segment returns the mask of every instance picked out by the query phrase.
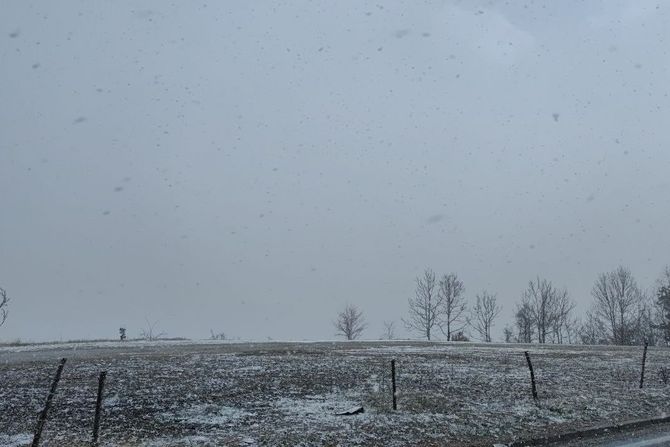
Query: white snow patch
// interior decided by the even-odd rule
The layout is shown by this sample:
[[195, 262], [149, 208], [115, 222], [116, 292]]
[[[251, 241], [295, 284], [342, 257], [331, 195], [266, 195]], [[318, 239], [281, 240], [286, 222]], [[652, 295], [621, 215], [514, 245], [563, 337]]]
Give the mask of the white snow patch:
[[108, 397], [104, 399], [103, 400], [103, 406], [106, 407], [113, 407], [119, 404], [120, 400], [118, 394], [114, 394], [114, 395]]
[[263, 366], [259, 365], [252, 365], [243, 367], [237, 369], [238, 372], [260, 371], [265, 371], [265, 369]]
[[165, 413], [161, 416], [167, 420], [175, 420], [190, 423], [217, 425], [224, 425], [233, 423], [238, 420], [247, 417], [255, 416], [256, 415], [238, 408], [226, 406], [219, 406], [211, 404], [199, 404], [183, 409], [176, 413]]
[[253, 447], [258, 445], [256, 440], [248, 436], [240, 438], [233, 444], [221, 444], [219, 440], [215, 438], [213, 439], [207, 436], [197, 435], [190, 435], [192, 436], [176, 437], [172, 438], [164, 437], [147, 441], [141, 444], [144, 447], [164, 447], [185, 446], [189, 447], [196, 446], [202, 446], [213, 447], [223, 445], [232, 445]]
[[[341, 395], [330, 393], [331, 394], [306, 396], [303, 398], [293, 398], [285, 397], [281, 398], [277, 401], [276, 406], [281, 412], [289, 416], [293, 416], [301, 419], [305, 417], [312, 419], [328, 419], [335, 418], [340, 419], [341, 417], [334, 414], [355, 407], [360, 406], [361, 402], [356, 402]], [[354, 417], [362, 417], [368, 413], [363, 413]]]
[[185, 445], [189, 446], [196, 445], [214, 445], [209, 437], [202, 436], [189, 436], [178, 438], [161, 438], [148, 441], [142, 444], [145, 447], [168, 447], [178, 445]]
[[10, 435], [0, 434], [0, 447], [17, 447], [29, 445], [31, 444], [33, 436], [28, 433], [19, 433], [21, 434]]

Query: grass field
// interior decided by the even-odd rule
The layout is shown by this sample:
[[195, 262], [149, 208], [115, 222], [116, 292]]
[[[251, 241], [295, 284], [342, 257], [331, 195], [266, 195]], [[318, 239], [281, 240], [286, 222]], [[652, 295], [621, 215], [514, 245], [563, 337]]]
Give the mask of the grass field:
[[[28, 445], [60, 357], [68, 358], [43, 437], [44, 446], [86, 445], [90, 441], [93, 422], [98, 370], [108, 371], [101, 431], [101, 445], [191, 446], [212, 445], [250, 446], [259, 445], [484, 445], [629, 419], [662, 415], [670, 409], [670, 388], [662, 379], [661, 369], [670, 366], [670, 349], [649, 348], [645, 388], [638, 389], [642, 347], [557, 346], [406, 342], [224, 343], [174, 341], [170, 342], [84, 343], [0, 348], [0, 446]], [[535, 367], [539, 398], [536, 403], [532, 398], [524, 350], [529, 350]], [[391, 410], [390, 359], [397, 360], [398, 411]], [[334, 413], [358, 405], [364, 406], [365, 414], [338, 417]]]

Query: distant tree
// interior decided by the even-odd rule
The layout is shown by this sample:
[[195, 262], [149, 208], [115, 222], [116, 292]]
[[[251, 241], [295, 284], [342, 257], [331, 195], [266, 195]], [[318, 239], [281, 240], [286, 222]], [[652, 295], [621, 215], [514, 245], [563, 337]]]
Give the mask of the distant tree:
[[538, 278], [531, 280], [522, 295], [523, 317], [531, 317], [538, 343], [546, 343], [549, 336], [554, 342], [562, 343], [568, 325], [571, 320], [571, 314], [574, 308], [574, 304], [569, 298], [566, 290], [557, 288], [548, 280]]
[[540, 280], [538, 276], [535, 282], [530, 281], [529, 286], [526, 292], [532, 307], [537, 333], [538, 343], [546, 343], [546, 336], [549, 331], [551, 320], [552, 307], [554, 306], [554, 299], [556, 292], [551, 282], [544, 279]]
[[452, 334], [452, 336], [451, 341], [455, 341], [466, 342], [470, 341], [468, 337], [465, 335], [463, 331], [459, 331]]
[[442, 333], [446, 336], [448, 341], [452, 339], [452, 333], [460, 331], [464, 328], [465, 324], [466, 301], [464, 295], [464, 287], [463, 282], [459, 280], [456, 274], [452, 273], [443, 275], [438, 284], [438, 295], [443, 307], [443, 322], [440, 326]]
[[581, 343], [590, 345], [605, 344], [608, 342], [606, 334], [606, 330], [601, 320], [591, 311], [587, 311], [583, 323], [579, 326], [578, 335]]
[[164, 337], [166, 334], [165, 332], [159, 331], [156, 328], [158, 321], [151, 323], [148, 318], [145, 317], [146, 327], [141, 331], [140, 336], [143, 340], [152, 341], [157, 340]]
[[[215, 333], [211, 328], [210, 331], [210, 340], [226, 340], [227, 338], [225, 333], [223, 332], [219, 332]], [[267, 338], [270, 339], [270, 337]]]
[[338, 314], [338, 318], [334, 323], [338, 335], [342, 335], [348, 340], [356, 340], [362, 333], [367, 325], [364, 320], [362, 312], [354, 305], [347, 305], [343, 311]]
[[553, 301], [549, 316], [549, 329], [552, 342], [560, 344], [566, 342], [571, 343], [575, 329], [575, 320], [572, 315], [575, 308], [575, 304], [569, 297], [566, 289], [554, 289]]
[[592, 290], [592, 295], [594, 299], [594, 314], [601, 322], [608, 334], [609, 341], [614, 344], [621, 345], [627, 345], [639, 343], [643, 337], [640, 333], [640, 321], [644, 304], [644, 296], [630, 270], [620, 265], [615, 271], [600, 274]]
[[416, 278], [415, 297], [408, 299], [409, 309], [409, 315], [407, 319], [403, 319], [405, 326], [409, 329], [417, 332], [430, 341], [434, 330], [442, 325], [444, 313], [443, 299], [437, 291], [437, 283], [435, 273], [430, 269], [426, 269], [422, 276]]
[[120, 341], [125, 341], [127, 337], [126, 334], [126, 328], [122, 327], [119, 328], [119, 333]]
[[496, 295], [483, 291], [482, 293], [476, 295], [476, 303], [471, 312], [470, 324], [484, 342], [492, 342], [491, 333], [491, 329], [495, 319], [501, 313], [501, 308], [497, 303]]
[[534, 336], [534, 325], [533, 312], [530, 303], [525, 300], [523, 300], [517, 307], [515, 315], [515, 323], [517, 331], [517, 342], [522, 343], [531, 343]]
[[647, 343], [652, 346], [657, 345], [664, 340], [663, 327], [663, 312], [656, 302], [644, 295], [643, 301], [639, 308], [639, 315], [636, 326], [634, 329], [636, 343]]
[[670, 266], [666, 266], [660, 279], [659, 277], [656, 293], [656, 300], [660, 312], [658, 325], [662, 335], [661, 335], [666, 345], [670, 343]]
[[384, 330], [382, 336], [383, 339], [387, 340], [391, 340], [395, 339], [395, 322], [393, 321], [384, 321], [383, 324]]
[[511, 326], [506, 326], [503, 330], [504, 339], [505, 343], [510, 343], [514, 342], [514, 332]]
[[564, 324], [564, 333], [561, 337], [561, 342], [574, 343], [578, 343], [580, 338], [580, 329], [581, 323], [579, 317], [569, 317]]
[[7, 294], [5, 289], [0, 288], [0, 327], [4, 324], [7, 318], [8, 314], [8, 304], [10, 300]]

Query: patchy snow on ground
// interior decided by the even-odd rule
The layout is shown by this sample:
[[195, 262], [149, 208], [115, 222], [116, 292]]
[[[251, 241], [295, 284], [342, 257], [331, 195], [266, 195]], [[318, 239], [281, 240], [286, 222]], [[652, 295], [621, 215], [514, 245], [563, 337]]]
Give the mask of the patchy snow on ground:
[[139, 444], [143, 447], [162, 447], [185, 446], [213, 446], [215, 445], [212, 440], [205, 436], [185, 436], [183, 437], [169, 437], [163, 438], [163, 437], [146, 441]]
[[[639, 389], [641, 347], [550, 346], [407, 342], [307, 343], [202, 343], [180, 342], [142, 343], [135, 342], [73, 349], [71, 345], [0, 351], [0, 446], [29, 444], [37, 415], [42, 407], [60, 356], [68, 358], [43, 437], [45, 446], [70, 446], [90, 442], [99, 370], [107, 371], [101, 430], [102, 445], [155, 446], [245, 446], [288, 445], [297, 446], [416, 445], [486, 445], [602, 424], [665, 414], [670, 410], [670, 385], [663, 382], [660, 370], [670, 365], [670, 349], [649, 348], [645, 388]], [[532, 399], [524, 351], [529, 351], [535, 368], [539, 399]], [[396, 359], [398, 411], [392, 411], [390, 359]], [[363, 414], [340, 416], [335, 414], [356, 406], [364, 406]]]
[[0, 447], [17, 447], [30, 445], [32, 443], [33, 435], [28, 433], [19, 433], [12, 435], [0, 434]]
[[169, 421], [177, 421], [183, 423], [188, 423], [210, 425], [233, 425], [238, 419], [254, 417], [254, 414], [241, 409], [227, 406], [220, 406], [213, 404], [197, 404], [189, 407], [180, 409], [175, 413], [166, 413], [161, 416]]

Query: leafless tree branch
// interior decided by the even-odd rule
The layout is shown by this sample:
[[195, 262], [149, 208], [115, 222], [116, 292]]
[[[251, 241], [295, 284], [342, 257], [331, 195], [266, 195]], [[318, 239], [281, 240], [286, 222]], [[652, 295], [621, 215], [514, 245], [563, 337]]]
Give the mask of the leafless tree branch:
[[537, 277], [535, 280], [529, 281], [527, 288], [523, 293], [521, 302], [517, 307], [516, 320], [519, 342], [530, 343], [536, 335], [538, 343], [552, 342], [557, 343], [563, 343], [565, 338], [569, 339], [574, 335], [574, 331], [572, 315], [575, 305], [565, 289], [559, 289], [553, 285], [551, 281]]
[[449, 342], [452, 338], [452, 334], [461, 331], [465, 326], [465, 314], [467, 306], [464, 295], [464, 287], [463, 282], [459, 280], [456, 274], [452, 273], [443, 275], [438, 284], [438, 295], [442, 304], [444, 317], [440, 328], [442, 332], [447, 338]]
[[337, 331], [337, 335], [342, 335], [348, 340], [354, 340], [360, 337], [367, 325], [364, 320], [362, 312], [354, 305], [347, 305], [343, 311], [338, 314], [338, 319], [333, 323]]
[[5, 289], [0, 288], [0, 327], [4, 324], [7, 318], [8, 314], [8, 304], [10, 300], [7, 294]]
[[395, 322], [393, 321], [384, 321], [383, 324], [384, 330], [382, 336], [383, 339], [387, 340], [391, 340], [395, 339]]
[[410, 330], [416, 331], [428, 340], [430, 340], [435, 328], [439, 328], [443, 323], [444, 312], [443, 301], [443, 297], [436, 291], [437, 283], [435, 273], [430, 269], [426, 269], [422, 276], [416, 278], [416, 282], [415, 297], [408, 299], [409, 309], [409, 315], [407, 319], [403, 319], [405, 326]]
[[161, 331], [157, 331], [156, 327], [158, 323], [158, 321], [151, 323], [147, 317], [145, 317], [146, 327], [141, 331], [140, 336], [143, 339], [150, 341], [158, 340], [164, 337], [166, 333]]
[[614, 271], [600, 274], [592, 290], [592, 295], [594, 299], [594, 316], [598, 318], [607, 332], [611, 343], [622, 345], [633, 344], [639, 342], [639, 336], [640, 320], [644, 303], [644, 297], [629, 269], [621, 266]]
[[492, 342], [491, 333], [491, 329], [495, 320], [501, 312], [501, 308], [497, 303], [496, 295], [484, 291], [480, 294], [477, 294], [476, 299], [476, 304], [472, 310], [469, 322], [472, 327], [483, 341], [488, 342]]

